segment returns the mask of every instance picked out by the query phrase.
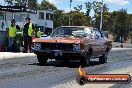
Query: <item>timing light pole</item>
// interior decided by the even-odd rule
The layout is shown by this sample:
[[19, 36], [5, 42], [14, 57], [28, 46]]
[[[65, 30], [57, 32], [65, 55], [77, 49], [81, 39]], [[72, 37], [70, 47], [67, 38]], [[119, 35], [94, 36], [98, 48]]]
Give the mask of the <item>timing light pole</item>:
[[71, 24], [71, 6], [72, 0], [70, 0], [70, 7], [69, 18], [69, 27]]
[[103, 12], [104, 0], [102, 0], [102, 6], [101, 11], [101, 15], [100, 28], [100, 32], [102, 29], [103, 17]]

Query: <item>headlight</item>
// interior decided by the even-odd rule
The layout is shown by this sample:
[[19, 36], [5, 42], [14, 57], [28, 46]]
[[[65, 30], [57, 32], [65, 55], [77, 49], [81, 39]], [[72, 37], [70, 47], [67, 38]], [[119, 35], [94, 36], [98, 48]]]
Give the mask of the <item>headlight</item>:
[[36, 49], [40, 49], [41, 47], [41, 43], [34, 43], [34, 48]]
[[74, 51], [79, 50], [80, 50], [80, 44], [74, 44], [73, 46], [73, 50], [76, 50]]

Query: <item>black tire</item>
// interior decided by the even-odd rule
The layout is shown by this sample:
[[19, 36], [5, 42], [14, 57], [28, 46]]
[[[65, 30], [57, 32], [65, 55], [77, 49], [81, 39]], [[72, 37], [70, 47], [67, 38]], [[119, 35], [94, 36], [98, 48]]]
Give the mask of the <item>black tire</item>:
[[90, 66], [90, 61], [91, 55], [89, 51], [85, 56], [86, 57], [82, 57], [84, 58], [80, 60], [82, 66], [86, 67]]
[[81, 86], [85, 84], [87, 80], [86, 79], [84, 76], [80, 77], [81, 76], [77, 76], [76, 80], [79, 85], [81, 85]]
[[37, 56], [37, 58], [40, 66], [41, 65], [46, 65], [48, 59], [46, 58], [41, 57], [43, 56]]
[[102, 63], [107, 63], [108, 55], [108, 51], [109, 50], [105, 51], [105, 53], [100, 57], [99, 58], [99, 62]]

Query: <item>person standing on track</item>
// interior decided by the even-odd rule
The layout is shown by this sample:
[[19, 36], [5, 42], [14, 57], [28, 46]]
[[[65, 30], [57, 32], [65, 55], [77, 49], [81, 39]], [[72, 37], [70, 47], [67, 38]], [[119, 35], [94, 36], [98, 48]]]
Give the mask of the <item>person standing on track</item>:
[[[15, 21], [14, 18], [11, 22], [11, 24], [8, 29], [8, 42], [7, 51], [11, 51], [10, 52], [14, 51], [15, 47], [14, 40], [15, 42], [16, 34], [17, 30], [20, 30], [20, 27], [18, 25], [17, 26]], [[14, 45], [14, 46], [13, 47], [13, 45]]]
[[22, 52], [26, 53], [31, 52], [32, 38], [34, 30], [34, 27], [33, 23], [32, 23], [30, 18], [28, 17], [26, 18], [25, 19], [25, 23], [22, 29], [22, 33], [24, 44], [24, 51]]

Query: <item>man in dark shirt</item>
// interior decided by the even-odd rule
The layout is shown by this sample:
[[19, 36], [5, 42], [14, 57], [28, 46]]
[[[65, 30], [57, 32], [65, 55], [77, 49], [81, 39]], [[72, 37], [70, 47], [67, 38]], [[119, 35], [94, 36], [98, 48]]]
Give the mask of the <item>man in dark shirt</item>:
[[30, 51], [28, 52], [32, 52], [31, 51], [32, 37], [34, 28], [34, 26], [31, 22], [31, 19], [27, 17], [26, 19], [25, 17], [25, 22], [26, 22], [23, 27], [23, 33], [24, 47], [24, 53], [27, 53], [29, 49]]

